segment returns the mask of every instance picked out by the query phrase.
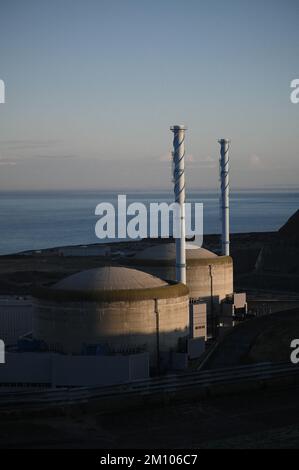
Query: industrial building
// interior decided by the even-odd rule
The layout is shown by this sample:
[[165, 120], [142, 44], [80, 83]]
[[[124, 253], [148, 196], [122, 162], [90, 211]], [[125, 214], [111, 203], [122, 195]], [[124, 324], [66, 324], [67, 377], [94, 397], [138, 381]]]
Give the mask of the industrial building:
[[39, 289], [35, 294], [33, 322], [33, 338], [45, 344], [47, 350], [68, 354], [83, 354], [94, 349], [95, 353], [103, 355], [120, 354], [135, 354], [139, 352], [149, 352], [151, 364], [155, 364], [158, 356], [162, 353], [179, 350], [180, 345], [185, 341], [189, 333], [189, 312], [188, 289], [185, 285], [175, 282], [169, 283], [144, 272], [123, 267], [104, 267], [81, 272], [68, 277], [48, 288]]
[[[192, 243], [186, 243], [186, 284], [189, 289], [189, 297], [194, 300], [199, 298], [207, 304], [207, 315], [218, 314], [220, 310], [220, 303], [233, 293], [233, 262], [231, 256], [220, 256], [208, 250], [197, 246]], [[162, 278], [175, 281], [176, 277], [175, 267], [176, 253], [174, 242], [151, 247], [137, 253], [134, 257], [128, 259], [123, 263], [128, 263], [136, 268]]]
[[67, 257], [72, 256], [76, 257], [95, 256], [109, 256], [111, 251], [109, 246], [96, 244], [97, 245], [89, 245], [69, 246], [61, 247], [57, 249], [57, 252], [59, 256], [65, 256]]
[[20, 336], [32, 331], [32, 322], [33, 310], [31, 298], [12, 296], [0, 296], [0, 337], [4, 342], [6, 346], [15, 345], [17, 342]]
[[135, 380], [146, 379], [149, 377], [149, 362], [147, 353], [114, 356], [80, 355], [73, 356], [49, 352], [9, 352], [5, 354], [5, 363], [0, 366], [0, 386], [19, 384], [23, 386], [44, 388], [53, 387], [100, 386], [131, 382]]
[[[173, 126], [173, 174], [175, 201], [180, 205], [180, 236], [172, 243], [164, 243], [144, 249], [131, 257], [121, 256], [119, 262], [120, 266], [105, 266], [81, 271], [66, 277], [51, 285], [43, 285], [33, 290], [32, 330], [17, 341], [15, 337], [15, 348], [8, 351], [6, 365], [0, 369], [0, 383], [26, 383], [59, 386], [95, 385], [126, 382], [162, 372], [187, 368], [189, 359], [198, 359], [204, 351], [207, 338], [216, 336], [218, 327], [232, 326], [232, 317], [238, 309], [246, 309], [246, 296], [235, 296], [233, 285], [233, 262], [229, 254], [229, 198], [228, 159], [229, 141], [221, 138], [221, 191], [222, 235], [221, 256], [192, 243], [186, 243], [185, 228], [185, 204], [184, 149], [185, 126]], [[108, 259], [110, 247], [82, 246], [76, 247], [63, 247], [57, 250], [58, 256], [99, 256], [100, 253]]]

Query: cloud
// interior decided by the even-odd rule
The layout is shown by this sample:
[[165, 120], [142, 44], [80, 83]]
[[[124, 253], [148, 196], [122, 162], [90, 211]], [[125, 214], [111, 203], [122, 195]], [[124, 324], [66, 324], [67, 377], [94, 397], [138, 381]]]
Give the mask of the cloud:
[[208, 156], [195, 159], [192, 160], [193, 165], [192, 166], [194, 165], [194, 168], [198, 167], [199, 168], [215, 168], [217, 163], [215, 158], [213, 157], [208, 155]]
[[0, 157], [0, 165], [3, 166], [15, 166], [17, 163], [15, 161], [11, 161], [7, 159], [1, 159]]
[[[171, 162], [172, 160], [172, 153], [170, 152], [167, 154], [163, 155], [159, 157], [159, 161], [162, 162]], [[189, 154], [188, 153], [185, 157], [185, 161], [188, 162], [194, 162], [194, 159], [193, 155]]]
[[77, 156], [75, 155], [68, 154], [64, 155], [37, 155], [33, 156], [33, 158], [42, 159], [51, 159], [55, 160], [62, 159], [70, 159], [77, 158]]
[[[205, 157], [197, 158], [195, 157], [191, 154], [187, 154], [185, 157], [186, 169], [208, 168], [209, 169], [214, 168], [217, 166], [217, 162], [215, 158], [209, 155]], [[163, 163], [172, 161], [172, 155], [170, 151], [168, 154], [163, 155], [159, 157], [159, 161]]]
[[262, 159], [258, 156], [259, 155], [253, 154], [249, 156], [249, 165], [253, 168], [262, 168], [263, 166]]
[[172, 159], [172, 155], [170, 151], [168, 154], [163, 155], [159, 157], [159, 161], [162, 162], [170, 162]]
[[27, 149], [46, 148], [54, 146], [61, 143], [63, 141], [59, 140], [20, 140], [16, 139], [14, 140], [1, 140], [0, 142], [0, 146], [2, 147], [16, 149]]
[[203, 157], [198, 159], [198, 162], [203, 163], [213, 163], [215, 162], [215, 158], [209, 155], [205, 157]]
[[78, 157], [75, 155], [68, 154], [64, 155], [54, 155], [46, 154], [44, 155], [15, 155], [11, 157], [15, 161], [13, 161], [9, 158], [0, 158], [0, 164], [2, 165], [7, 164], [5, 165], [10, 165], [25, 162], [39, 161], [46, 160], [51, 160], [56, 162], [62, 159], [66, 160], [70, 159], [74, 159]]

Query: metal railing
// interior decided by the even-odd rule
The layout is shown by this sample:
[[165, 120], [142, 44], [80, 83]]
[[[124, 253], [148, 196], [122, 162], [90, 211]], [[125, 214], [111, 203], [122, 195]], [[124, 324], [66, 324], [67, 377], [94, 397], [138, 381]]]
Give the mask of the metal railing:
[[170, 393], [178, 393], [194, 389], [207, 389], [213, 386], [235, 384], [243, 382], [262, 381], [299, 375], [299, 367], [288, 363], [280, 363], [276, 364], [264, 363], [242, 366], [207, 371], [193, 372], [154, 378], [116, 385], [96, 387], [56, 388], [51, 389], [18, 391], [0, 391], [0, 409], [19, 408], [35, 408], [41, 406], [45, 407], [55, 405], [59, 406], [88, 403], [95, 400], [108, 398], [112, 400], [124, 397], [149, 396], [157, 394]]

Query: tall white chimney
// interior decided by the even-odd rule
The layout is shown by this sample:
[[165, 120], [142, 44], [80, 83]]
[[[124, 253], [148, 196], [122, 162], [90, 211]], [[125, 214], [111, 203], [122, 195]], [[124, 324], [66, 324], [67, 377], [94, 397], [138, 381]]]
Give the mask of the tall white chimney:
[[221, 251], [222, 255], [228, 256], [230, 252], [230, 243], [229, 236], [230, 232], [229, 223], [229, 155], [230, 141], [226, 139], [219, 139], [220, 149], [220, 169], [221, 191], [221, 216], [222, 226]]
[[170, 127], [174, 134], [173, 141], [173, 157], [174, 171], [173, 175], [174, 179], [174, 184], [175, 202], [180, 205], [180, 237], [176, 239], [176, 280], [185, 284], [186, 284], [186, 263], [185, 220], [185, 163], [184, 159], [185, 155], [185, 148], [184, 144], [186, 127], [182, 125], [177, 125]]

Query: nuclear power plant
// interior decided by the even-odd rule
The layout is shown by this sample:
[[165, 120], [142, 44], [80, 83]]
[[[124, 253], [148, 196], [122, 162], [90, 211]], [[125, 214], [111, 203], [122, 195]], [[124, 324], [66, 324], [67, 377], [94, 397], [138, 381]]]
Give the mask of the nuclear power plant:
[[[208, 250], [201, 247], [195, 246], [191, 243], [186, 243], [186, 284], [189, 290], [189, 296], [190, 300], [199, 299], [206, 304], [207, 318], [211, 319], [217, 316], [221, 313], [221, 305], [233, 291], [233, 262], [231, 257], [227, 256], [220, 256]], [[170, 243], [148, 248], [127, 260], [127, 264], [131, 265], [135, 268], [149, 273], [164, 279], [176, 280], [176, 271], [175, 267], [176, 255], [175, 247], [174, 243]]]
[[218, 254], [186, 241], [185, 214], [185, 126], [176, 125], [170, 128], [173, 133], [173, 168], [174, 200], [180, 208], [179, 221], [180, 236], [172, 240], [138, 251], [132, 256], [121, 256], [117, 267], [109, 264], [78, 272], [50, 285], [38, 287], [32, 291], [32, 329], [15, 340], [15, 346], [6, 354], [7, 362], [0, 370], [0, 383], [42, 384], [49, 386], [101, 385], [126, 382], [171, 371], [186, 369], [204, 353], [206, 341], [216, 338], [233, 325], [238, 313], [247, 314], [246, 295], [234, 293], [233, 276], [233, 261], [229, 254], [229, 140], [220, 139], [221, 212], [222, 222], [221, 247]]
[[[151, 360], [155, 365], [160, 351], [176, 350], [178, 343], [188, 337], [189, 320], [188, 289], [184, 284], [175, 282], [171, 284], [147, 273], [124, 267], [105, 267], [86, 271], [73, 275], [46, 289], [41, 289], [36, 295], [36, 299], [33, 328], [33, 337], [47, 345], [49, 350], [67, 354], [82, 354], [85, 348], [94, 345], [101, 354], [123, 354], [148, 352]], [[157, 333], [160, 337], [157, 345]]]

